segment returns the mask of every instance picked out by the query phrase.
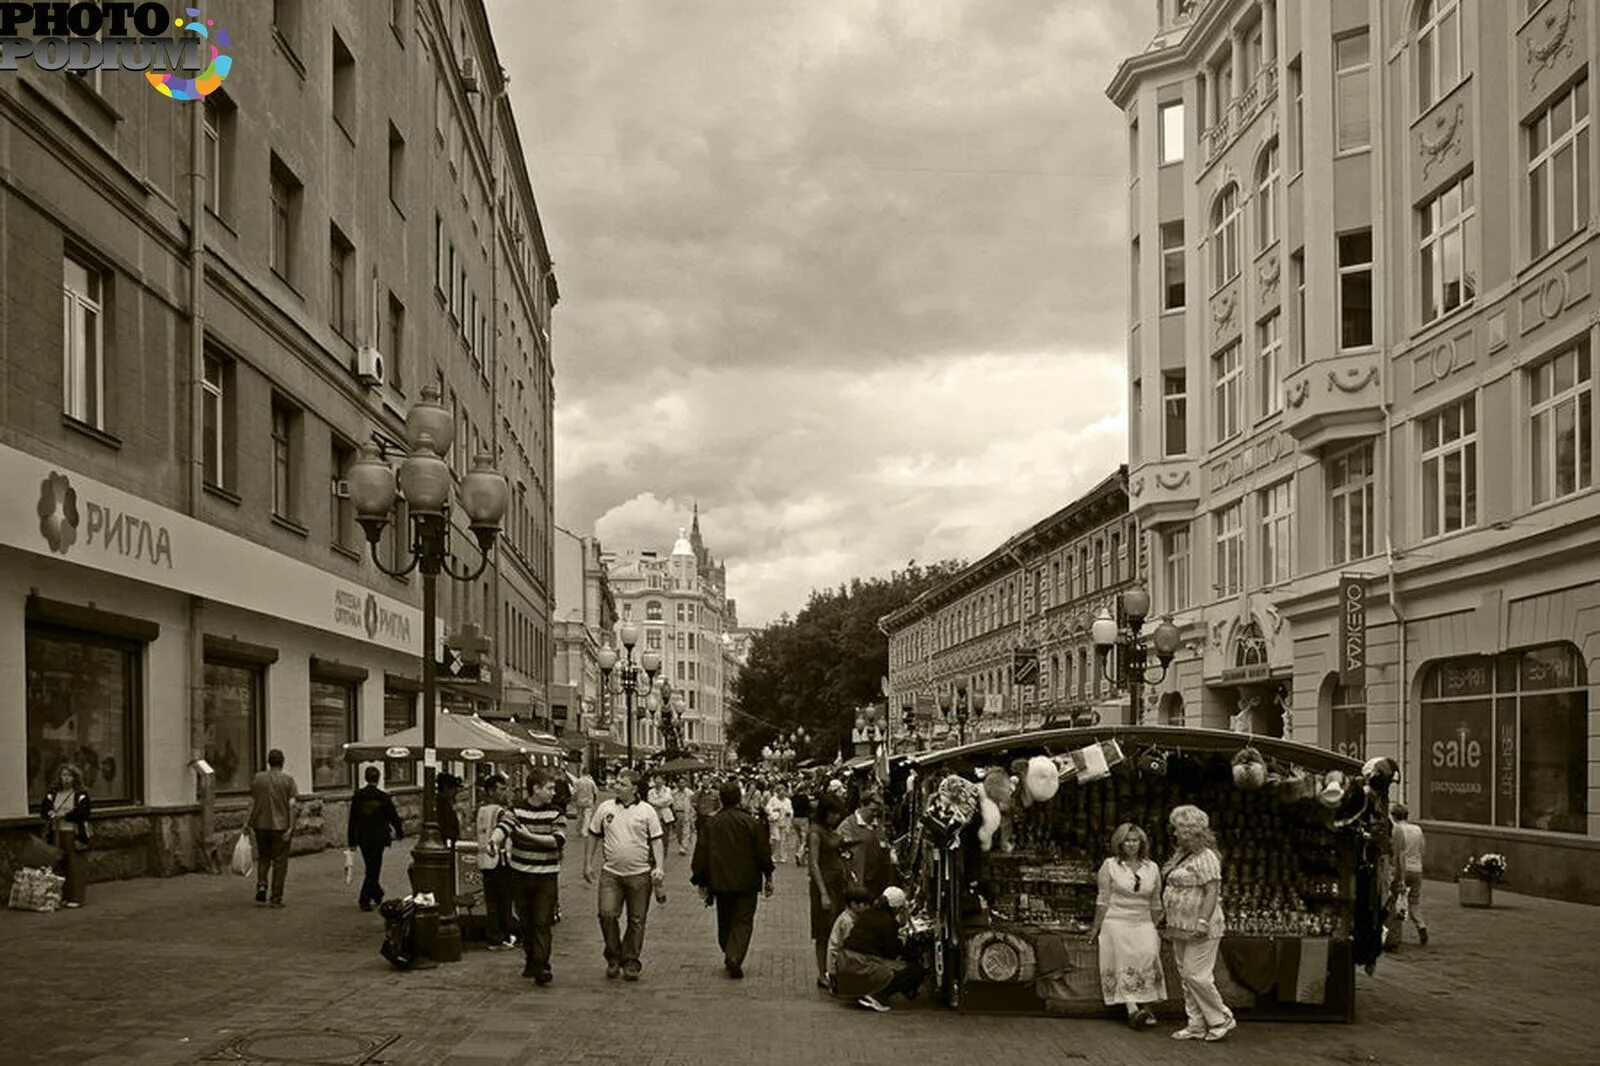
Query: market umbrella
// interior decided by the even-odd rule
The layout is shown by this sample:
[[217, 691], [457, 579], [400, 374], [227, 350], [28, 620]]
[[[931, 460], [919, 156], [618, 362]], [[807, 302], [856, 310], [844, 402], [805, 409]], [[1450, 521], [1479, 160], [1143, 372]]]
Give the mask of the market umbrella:
[[[453, 714], [441, 710], [436, 720], [436, 750], [442, 761], [475, 761], [482, 758], [525, 756], [535, 765], [560, 766], [561, 754], [557, 747], [514, 736], [475, 716]], [[345, 762], [353, 764], [384, 759], [419, 759], [423, 758], [422, 723], [375, 740], [351, 742], [343, 745]]]
[[680, 756], [668, 760], [653, 768], [657, 772], [669, 774], [702, 772], [714, 769], [713, 765], [702, 760], [689, 756]]

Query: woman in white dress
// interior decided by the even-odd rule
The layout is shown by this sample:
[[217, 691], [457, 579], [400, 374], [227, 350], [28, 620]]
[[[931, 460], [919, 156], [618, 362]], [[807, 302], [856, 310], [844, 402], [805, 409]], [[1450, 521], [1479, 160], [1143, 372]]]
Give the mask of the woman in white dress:
[[1156, 1025], [1156, 1018], [1146, 1005], [1166, 1000], [1166, 987], [1160, 955], [1160, 937], [1156, 926], [1162, 917], [1161, 870], [1151, 858], [1149, 837], [1140, 827], [1125, 822], [1112, 833], [1111, 854], [1098, 869], [1098, 896], [1090, 940], [1098, 939], [1103, 998], [1107, 1005], [1124, 1004], [1130, 1025], [1137, 1029]]

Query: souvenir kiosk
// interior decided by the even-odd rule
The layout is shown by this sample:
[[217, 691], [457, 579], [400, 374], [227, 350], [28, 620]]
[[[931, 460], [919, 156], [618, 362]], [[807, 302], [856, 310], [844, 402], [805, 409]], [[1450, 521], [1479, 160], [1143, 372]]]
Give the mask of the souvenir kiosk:
[[[1222, 901], [1227, 924], [1216, 973], [1224, 998], [1243, 1018], [1348, 1021], [1354, 1016], [1354, 968], [1376, 960], [1382, 945], [1378, 858], [1389, 846], [1387, 791], [1397, 772], [1391, 759], [1362, 764], [1314, 746], [1217, 730], [1126, 726], [1055, 729], [996, 738], [914, 757], [900, 796], [920, 928], [932, 937], [932, 966], [945, 1001], [964, 1010], [1093, 1015], [1103, 1013], [1097, 946], [1087, 940], [1097, 896], [1096, 875], [1116, 825], [1131, 821], [1147, 831], [1158, 863], [1170, 855], [1166, 814], [1178, 804], [1195, 804], [1208, 813], [1223, 859]], [[1170, 942], [1162, 940], [1168, 999], [1157, 1012], [1182, 1017], [1182, 999]]]

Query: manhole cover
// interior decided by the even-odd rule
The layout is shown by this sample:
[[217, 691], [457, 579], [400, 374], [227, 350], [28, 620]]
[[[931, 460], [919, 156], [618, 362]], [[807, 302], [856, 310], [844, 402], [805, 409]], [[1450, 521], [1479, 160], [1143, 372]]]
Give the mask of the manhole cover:
[[236, 1038], [206, 1057], [204, 1061], [249, 1063], [297, 1064], [301, 1066], [364, 1066], [380, 1051], [395, 1040], [395, 1036], [372, 1037], [329, 1031], [295, 1032], [254, 1033]]

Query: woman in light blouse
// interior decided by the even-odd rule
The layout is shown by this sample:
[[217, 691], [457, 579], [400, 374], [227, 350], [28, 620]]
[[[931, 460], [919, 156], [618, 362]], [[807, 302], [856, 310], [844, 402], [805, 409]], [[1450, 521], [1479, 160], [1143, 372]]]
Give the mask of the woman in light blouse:
[[1103, 999], [1107, 1005], [1125, 1004], [1129, 1024], [1136, 1029], [1157, 1025], [1156, 1018], [1147, 1005], [1167, 999], [1157, 924], [1162, 916], [1161, 876], [1156, 863], [1151, 860], [1149, 838], [1140, 826], [1123, 822], [1111, 836], [1111, 855], [1099, 867], [1096, 912], [1089, 939], [1098, 940]]
[[1220, 901], [1221, 863], [1206, 813], [1196, 806], [1185, 805], [1174, 808], [1169, 817], [1169, 829], [1175, 849], [1163, 868], [1166, 928], [1174, 943], [1176, 962], [1182, 985], [1188, 1024], [1173, 1034], [1175, 1039], [1223, 1040], [1237, 1023], [1217, 989], [1213, 973], [1225, 921]]

